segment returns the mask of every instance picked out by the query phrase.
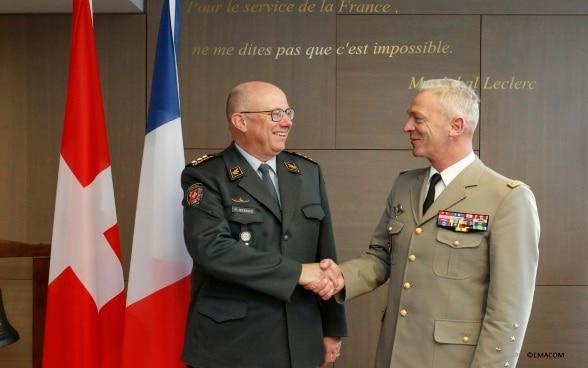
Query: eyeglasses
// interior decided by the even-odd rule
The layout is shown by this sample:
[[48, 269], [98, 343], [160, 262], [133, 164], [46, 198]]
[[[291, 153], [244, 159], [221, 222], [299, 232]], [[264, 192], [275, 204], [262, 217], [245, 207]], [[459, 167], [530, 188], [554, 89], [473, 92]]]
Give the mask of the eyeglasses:
[[271, 116], [272, 121], [276, 122], [280, 122], [283, 118], [284, 114], [285, 113], [291, 121], [292, 119], [293, 121], [295, 113], [293, 108], [289, 108], [285, 110], [281, 109], [277, 109], [264, 111], [243, 111], [239, 113], [261, 113], [266, 114]]

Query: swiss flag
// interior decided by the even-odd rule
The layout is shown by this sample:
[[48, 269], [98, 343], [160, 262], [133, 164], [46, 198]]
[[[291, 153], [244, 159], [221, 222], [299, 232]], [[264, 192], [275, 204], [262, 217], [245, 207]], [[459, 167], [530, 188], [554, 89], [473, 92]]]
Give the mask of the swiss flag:
[[92, 13], [90, 0], [73, 0], [73, 23], [68, 88], [59, 167], [53, 228], [43, 356], [43, 368], [108, 368], [119, 367], [120, 363], [125, 296], [119, 237], [105, 122], [93, 27]]

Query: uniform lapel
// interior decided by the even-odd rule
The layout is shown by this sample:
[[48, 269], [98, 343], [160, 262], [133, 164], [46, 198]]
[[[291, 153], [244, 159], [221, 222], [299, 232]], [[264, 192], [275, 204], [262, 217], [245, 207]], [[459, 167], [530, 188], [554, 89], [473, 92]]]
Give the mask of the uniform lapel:
[[282, 217], [280, 209], [277, 202], [264, 185], [256, 171], [239, 152], [236, 148], [233, 143], [225, 152], [223, 155], [230, 180], [235, 183], [270, 210], [280, 222]]
[[422, 216], [423, 199], [424, 195], [424, 189], [426, 182], [428, 169], [422, 169], [421, 172], [416, 175], [416, 179], [410, 189], [410, 199], [413, 216], [416, 222], [419, 223]]
[[301, 172], [295, 172], [287, 170], [284, 160], [288, 158], [283, 154], [279, 154], [276, 161], [278, 178], [280, 195], [282, 206], [282, 218], [284, 231], [286, 231], [288, 227], [291, 223], [299, 202], [300, 191], [303, 173]]
[[477, 185], [484, 166], [480, 160], [477, 157], [476, 160], [463, 170], [445, 189], [439, 196], [423, 217], [424, 222], [437, 215], [439, 210], [448, 210], [457, 203], [466, 198], [466, 188]]
[[426, 221], [437, 215], [439, 210], [443, 210], [447, 209], [465, 198], [465, 191], [463, 177], [460, 173], [448, 186], [443, 191], [423, 216], [423, 221]]

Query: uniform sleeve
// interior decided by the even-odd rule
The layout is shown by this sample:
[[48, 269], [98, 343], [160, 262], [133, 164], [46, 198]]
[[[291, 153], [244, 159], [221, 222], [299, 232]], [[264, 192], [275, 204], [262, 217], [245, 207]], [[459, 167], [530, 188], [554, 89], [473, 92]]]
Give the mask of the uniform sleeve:
[[297, 285], [302, 267], [300, 263], [279, 255], [260, 251], [248, 246], [241, 239], [234, 239], [231, 235], [230, 227], [224, 213], [222, 200], [215, 180], [201, 170], [186, 168], [182, 175], [182, 185], [184, 192], [183, 209], [184, 227], [184, 236], [187, 249], [197, 267], [207, 274], [220, 280], [250, 288], [282, 300], [288, 300]]
[[471, 368], [478, 368], [515, 366], [520, 353], [532, 306], [539, 253], [538, 248], [540, 232], [540, 225], [534, 196], [528, 187], [521, 185], [509, 191], [498, 208], [490, 235], [489, 255], [490, 277], [486, 311], [477, 347]]
[[347, 301], [372, 291], [386, 282], [390, 275], [390, 255], [388, 249], [388, 233], [387, 229], [390, 216], [393, 210], [393, 189], [388, 198], [386, 208], [381, 217], [381, 218], [374, 231], [371, 239], [369, 249], [357, 258], [346, 262], [341, 265], [341, 269], [345, 280], [345, 288], [336, 297], [339, 302]]
[[[336, 262], [338, 262], [332, 224], [332, 220], [325, 182], [319, 166], [319, 182], [322, 207], [326, 215], [321, 224], [317, 257], [317, 261], [327, 258], [333, 259]], [[329, 337], [342, 337], [347, 336], [347, 328], [345, 310], [344, 305], [338, 303], [332, 298], [327, 301], [319, 300], [323, 307], [321, 310], [322, 316], [323, 335]]]
[[320, 167], [318, 167], [318, 175], [319, 189], [321, 201], [321, 206], [325, 214], [325, 216], [321, 222], [319, 234], [319, 238], [316, 262], [326, 258], [332, 259], [336, 262], [338, 262], [334, 237], [330, 207], [325, 184]]

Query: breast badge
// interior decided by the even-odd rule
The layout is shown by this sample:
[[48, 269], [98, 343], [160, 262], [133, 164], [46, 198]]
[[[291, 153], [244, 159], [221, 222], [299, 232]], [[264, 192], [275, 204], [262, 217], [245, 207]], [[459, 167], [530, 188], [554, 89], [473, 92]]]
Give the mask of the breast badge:
[[250, 241], [252, 237], [250, 232], [246, 231], [245, 231], [240, 234], [240, 239], [244, 242], [246, 243]]
[[458, 232], [474, 232], [487, 231], [489, 216], [487, 215], [467, 213], [447, 211], [442, 210], [438, 212], [437, 226], [449, 229]]
[[404, 211], [402, 204], [398, 204], [393, 207], [394, 213], [394, 217], [397, 217], [405, 212]]

